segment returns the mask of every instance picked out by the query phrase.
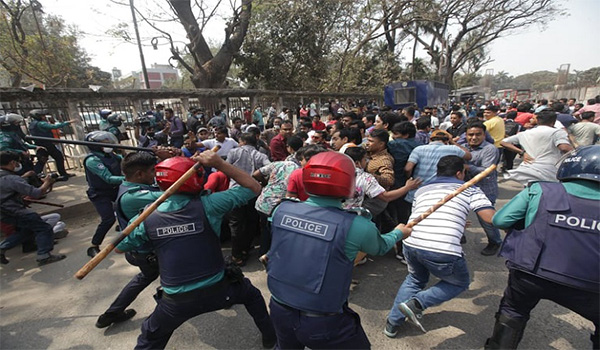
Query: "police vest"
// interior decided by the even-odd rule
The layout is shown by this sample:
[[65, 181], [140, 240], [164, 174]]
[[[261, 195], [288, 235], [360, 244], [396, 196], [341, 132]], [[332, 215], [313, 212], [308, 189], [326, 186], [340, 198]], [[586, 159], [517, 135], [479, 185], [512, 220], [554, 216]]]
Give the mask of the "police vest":
[[272, 240], [267, 267], [268, 275], [268, 287], [275, 298], [285, 304], [300, 310], [323, 313], [342, 312], [342, 308], [348, 297], [353, 264], [345, 254], [346, 237], [356, 215], [336, 208], [328, 207], [317, 207], [302, 203], [284, 201], [279, 206], [272, 219]]
[[31, 134], [31, 135], [36, 136], [42, 137], [53, 138], [53, 134], [52, 134], [51, 130], [45, 130], [38, 127], [38, 125], [40, 121], [33, 119], [30, 124], [28, 128]]
[[136, 184], [132, 186], [127, 186], [122, 183], [119, 187], [117, 197], [114, 208], [115, 210], [117, 220], [119, 225], [122, 229], [126, 227], [131, 219], [131, 217], [126, 216], [122, 209], [121, 203], [121, 199], [124, 194], [129, 193], [131, 194], [142, 190], [149, 191], [161, 191], [158, 187], [150, 185], [142, 184]]
[[200, 198], [196, 197], [180, 210], [169, 212], [154, 211], [144, 222], [145, 231], [153, 245], [158, 258], [160, 269], [161, 285], [167, 287], [175, 287], [200, 281], [223, 271], [224, 263], [219, 238], [212, 229], [208, 221]]
[[542, 194], [534, 222], [524, 230], [515, 230], [506, 236], [500, 255], [506, 258], [508, 267], [518, 269], [555, 282], [569, 286], [598, 293], [600, 289], [600, 214], [598, 208], [598, 201], [576, 197], [567, 193], [562, 183], [552, 183], [540, 182]]
[[[86, 179], [88, 183], [90, 192], [99, 194], [108, 195], [115, 199], [118, 192], [119, 185], [110, 184], [105, 181], [99, 176], [92, 172], [85, 166]], [[121, 176], [121, 169], [120, 165], [121, 159], [113, 153], [108, 154], [104, 154], [100, 156], [92, 153], [87, 156], [84, 160], [84, 165], [89, 158], [94, 157], [98, 158], [111, 174], [117, 176]]]

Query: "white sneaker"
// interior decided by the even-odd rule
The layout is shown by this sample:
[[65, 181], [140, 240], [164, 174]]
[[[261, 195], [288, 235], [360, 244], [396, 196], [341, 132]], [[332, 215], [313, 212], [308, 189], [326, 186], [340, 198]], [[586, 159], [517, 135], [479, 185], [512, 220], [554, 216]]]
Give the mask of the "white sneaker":
[[396, 259], [400, 260], [401, 263], [405, 265], [407, 265], [407, 262], [404, 256], [399, 254], [397, 254], [395, 255]]
[[367, 258], [366, 256], [358, 262], [357, 263], [356, 265], [359, 266], [357, 265], [362, 265], [366, 263], [367, 262]]

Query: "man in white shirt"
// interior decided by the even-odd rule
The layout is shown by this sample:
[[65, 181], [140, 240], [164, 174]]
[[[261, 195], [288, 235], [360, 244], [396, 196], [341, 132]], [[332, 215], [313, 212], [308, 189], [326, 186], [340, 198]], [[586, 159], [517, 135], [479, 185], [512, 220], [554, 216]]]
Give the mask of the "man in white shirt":
[[238, 147], [238, 143], [233, 139], [228, 137], [228, 128], [222, 126], [215, 128], [215, 138], [202, 141], [202, 142], [197, 143], [197, 148], [203, 148], [211, 149], [218, 145], [221, 147], [217, 152], [217, 153], [221, 158], [226, 159], [228, 154], [231, 149]]
[[[518, 168], [509, 171], [505, 177], [526, 185], [530, 182], [535, 181], [548, 181], [559, 182], [556, 178], [556, 173], [558, 169], [557, 165], [563, 153], [569, 152], [573, 149], [569, 142], [567, 133], [564, 128], [558, 129], [552, 126], [556, 123], [557, 113], [550, 109], [546, 109], [535, 115], [537, 127], [503, 139], [499, 145], [518, 154], [524, 159]], [[521, 145], [523, 149], [516, 147], [517, 144]]]
[[[472, 209], [484, 222], [491, 223], [495, 209], [481, 189], [474, 186], [465, 190], [414, 227], [411, 236], [403, 241], [404, 256], [407, 260], [409, 273], [399, 290], [387, 319], [384, 335], [395, 338], [399, 326], [406, 320], [418, 326], [424, 332], [426, 331], [419, 320], [424, 310], [452, 299], [468, 288], [470, 283], [470, 277], [460, 241], [464, 231], [468, 214]], [[416, 193], [410, 220], [414, 220], [463, 184], [466, 171], [464, 158], [453, 155], [441, 157], [437, 165], [437, 176], [426, 185], [419, 188]], [[431, 274], [440, 279], [436, 284], [426, 289]]]

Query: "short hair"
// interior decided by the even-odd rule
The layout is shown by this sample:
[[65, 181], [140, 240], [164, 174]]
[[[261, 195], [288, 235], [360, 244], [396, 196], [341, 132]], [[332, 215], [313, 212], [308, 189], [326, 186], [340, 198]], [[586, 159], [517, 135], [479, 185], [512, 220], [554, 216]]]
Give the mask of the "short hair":
[[371, 121], [369, 122], [373, 123], [375, 122], [376, 115], [374, 114], [367, 114], [365, 117], [367, 121]]
[[312, 129], [312, 123], [310, 122], [302, 122], [301, 125], [301, 127], [305, 127], [311, 129]]
[[546, 99], [541, 99], [540, 102], [541, 105], [546, 105], [548, 104], [548, 100]]
[[431, 119], [428, 117], [422, 117], [418, 119], [416, 123], [417, 124], [416, 126], [418, 130], [423, 130], [427, 128], [427, 127], [431, 127]]
[[352, 111], [348, 112], [347, 112], [342, 116], [345, 117], [349, 117], [353, 120], [359, 119], [358, 118], [358, 117], [356, 113]]
[[128, 153], [124, 158], [121, 164], [121, 169], [126, 178], [130, 178], [138, 171], [143, 171], [155, 166], [157, 162], [156, 156], [149, 152], [143, 151], [139, 152]]
[[393, 126], [392, 131], [393, 133], [397, 133], [403, 135], [408, 135], [409, 138], [414, 138], [416, 134], [416, 128], [414, 124], [408, 121], [402, 121], [404, 122], [397, 123]]
[[228, 131], [227, 127], [223, 126], [219, 126], [214, 129], [215, 134], [219, 133], [223, 133], [227, 135], [228, 135]]
[[388, 143], [389, 139], [389, 133], [385, 130], [379, 129], [375, 129], [370, 133], [370, 137], [378, 139], [386, 144]]
[[256, 146], [257, 142], [257, 140], [255, 134], [251, 132], [245, 132], [241, 134], [239, 139], [242, 141], [247, 145], [254, 146]]
[[459, 116], [460, 119], [462, 120], [464, 117], [463, 113], [459, 111], [455, 111], [451, 112], [451, 115], [454, 115], [452, 114]]
[[459, 111], [461, 107], [459, 104], [455, 104], [451, 106], [451, 110], [454, 111]]
[[308, 139], [308, 134], [305, 132], [299, 131], [301, 132], [297, 132], [294, 136], [301, 138], [304, 142], [305, 141]]
[[531, 108], [531, 105], [527, 103], [522, 103], [517, 106], [517, 111], [520, 112], [529, 112]]
[[481, 121], [476, 119], [471, 119], [474, 121], [467, 123], [467, 130], [471, 128], [479, 128], [483, 130], [485, 134], [486, 128], [485, 124]]
[[174, 110], [171, 108], [165, 108], [164, 110], [165, 112], [169, 112], [173, 114], [174, 114]]
[[388, 128], [392, 128], [394, 124], [395, 124], [402, 121], [399, 115], [393, 112], [389, 111], [379, 115], [379, 116], [382, 121], [383, 124], [387, 124]]
[[496, 113], [499, 111], [499, 107], [492, 104], [491, 104], [487, 106], [486, 106], [485, 110], [488, 110], [493, 112]]
[[11, 161], [19, 161], [21, 160], [21, 156], [19, 153], [11, 151], [1, 151], [0, 154], [0, 166], [4, 166], [8, 165]]
[[449, 155], [447, 156], [441, 157], [437, 165], [437, 176], [444, 176], [448, 177], [449, 176], [453, 177], [458, 171], [463, 171], [465, 162], [463, 158], [453, 155]]
[[348, 147], [345, 151], [344, 153], [350, 157], [354, 162], [361, 161], [366, 155], [366, 151], [367, 150], [362, 147]]
[[580, 114], [580, 115], [582, 119], [591, 120], [595, 117], [595, 112], [593, 111], [587, 111]]
[[564, 111], [564, 104], [560, 102], [556, 102], [558, 103], [554, 103], [552, 107], [556, 112], [560, 113]]
[[536, 118], [538, 122], [538, 124], [544, 125], [551, 126], [555, 123], [557, 118], [557, 114], [554, 110], [550, 109], [546, 109], [536, 113]]
[[517, 117], [518, 113], [517, 111], [511, 111], [506, 113], [506, 119], [510, 119], [514, 120]]
[[314, 155], [324, 152], [325, 152], [329, 151], [323, 147], [319, 145], [318, 145], [310, 144], [312, 145], [308, 145], [301, 148], [302, 152], [302, 156], [304, 160], [308, 162]]
[[297, 151], [303, 146], [304, 142], [302, 139], [296, 136], [292, 136], [288, 138], [287, 142], [287, 146], [288, 146], [294, 150], [295, 152]]
[[232, 123], [234, 123], [238, 121], [242, 121], [243, 120], [239, 117], [235, 117], [232, 119]]
[[290, 120], [282, 120], [281, 126], [285, 125], [283, 124], [288, 124], [292, 125], [293, 128], [293, 122]]
[[360, 132], [357, 128], [346, 128], [339, 130], [340, 137], [341, 139], [346, 138], [348, 138], [348, 142], [351, 142], [357, 145], [358, 145], [362, 142], [362, 138]]
[[596, 98], [591, 98], [593, 99], [588, 99], [587, 102], [588, 105], [593, 105], [597, 103], [597, 102]]
[[416, 111], [414, 107], [410, 106], [406, 108], [405, 109], [405, 113], [407, 116], [411, 116], [411, 117], [415, 115], [415, 111]]
[[366, 126], [364, 122], [360, 120], [354, 120], [350, 122], [350, 127], [357, 126], [357, 127], [360, 131], [361, 129], [364, 130], [366, 129]]

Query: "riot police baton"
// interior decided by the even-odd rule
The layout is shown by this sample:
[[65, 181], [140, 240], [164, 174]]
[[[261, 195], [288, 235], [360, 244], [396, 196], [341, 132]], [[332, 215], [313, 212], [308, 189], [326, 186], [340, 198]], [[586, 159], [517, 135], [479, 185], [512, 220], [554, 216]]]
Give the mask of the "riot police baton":
[[[143, 210], [135, 220], [129, 224], [126, 228], [122, 230], [119, 236], [117, 237], [81, 268], [76, 273], [74, 277], [81, 280], [114, 250], [116, 246], [138, 226], [168, 198], [177, 192], [180, 187], [202, 167], [202, 163], [198, 162], [188, 170], [157, 199]], [[218, 144], [211, 151], [216, 152], [221, 148]]]
[[[27, 140], [52, 142], [53, 143], [59, 143], [80, 145], [89, 146], [98, 146], [98, 142], [83, 141], [77, 140], [72, 140], [52, 138], [33, 136], [26, 136], [25, 139]], [[151, 148], [138, 147], [116, 144], [111, 144], [110, 147], [112, 148], [139, 151], [144, 151], [153, 152], [155, 151]]]

